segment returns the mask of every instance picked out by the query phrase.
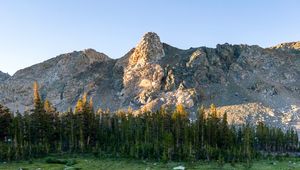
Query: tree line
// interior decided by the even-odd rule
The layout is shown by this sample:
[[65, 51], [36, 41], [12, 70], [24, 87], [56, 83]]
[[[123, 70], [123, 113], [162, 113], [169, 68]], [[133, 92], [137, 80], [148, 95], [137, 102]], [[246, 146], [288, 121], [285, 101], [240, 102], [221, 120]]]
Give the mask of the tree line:
[[196, 119], [191, 120], [189, 114], [182, 105], [178, 105], [174, 110], [166, 109], [162, 108], [155, 112], [150, 112], [146, 111], [135, 116], [130, 110], [113, 113], [101, 110], [95, 111], [93, 105], [92, 99], [88, 99], [86, 94], [79, 99], [74, 110], [70, 109], [67, 112], [59, 113], [48, 100], [43, 101], [40, 96], [37, 83], [34, 83], [34, 108], [22, 114], [18, 112], [12, 114], [8, 108], [0, 105], [0, 161], [4, 161], [17, 160], [45, 156], [51, 153], [92, 153], [99, 156], [103, 155], [115, 157], [127, 157], [139, 159], [151, 159], [163, 161], [167, 161], [172, 160], [176, 161], [219, 160], [235, 162], [239, 162], [248, 161], [256, 157], [261, 153], [274, 152], [281, 153], [298, 151], [298, 136], [295, 130], [291, 128], [285, 131], [279, 128], [266, 126], [263, 122], [259, 122], [257, 125], [247, 124], [237, 126], [228, 124], [226, 112], [222, 115], [217, 111], [216, 106], [212, 104], [208, 110], [203, 107], [199, 108], [196, 114]]

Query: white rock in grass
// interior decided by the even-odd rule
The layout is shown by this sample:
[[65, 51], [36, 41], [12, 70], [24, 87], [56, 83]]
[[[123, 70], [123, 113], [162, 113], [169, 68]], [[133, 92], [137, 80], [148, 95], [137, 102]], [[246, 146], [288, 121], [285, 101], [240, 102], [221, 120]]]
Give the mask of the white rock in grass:
[[179, 167], [174, 167], [173, 170], [185, 170], [185, 167], [183, 166], [177, 166]]

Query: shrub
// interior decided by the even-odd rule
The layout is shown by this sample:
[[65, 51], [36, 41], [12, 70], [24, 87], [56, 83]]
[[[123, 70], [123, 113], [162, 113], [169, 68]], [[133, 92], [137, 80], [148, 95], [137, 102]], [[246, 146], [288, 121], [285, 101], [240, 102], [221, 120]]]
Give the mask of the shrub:
[[46, 163], [53, 164], [66, 164], [69, 162], [66, 160], [53, 158], [51, 157], [47, 158], [46, 159]]
[[67, 161], [66, 166], [71, 166], [76, 164], [77, 163], [76, 160], [72, 159], [71, 159]]

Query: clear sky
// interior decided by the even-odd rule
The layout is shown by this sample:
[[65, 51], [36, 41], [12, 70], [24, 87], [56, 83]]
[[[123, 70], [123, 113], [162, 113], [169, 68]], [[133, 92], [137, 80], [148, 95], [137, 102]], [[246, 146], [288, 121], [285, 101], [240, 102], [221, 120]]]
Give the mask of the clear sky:
[[271, 46], [281, 42], [300, 41], [300, 0], [294, 0], [178, 0], [79, 0], [50, 0], [46, 1], [36, 0], [0, 0], [0, 70], [12, 74], [19, 69], [24, 68], [56, 56], [60, 54], [88, 48], [93, 48], [108, 55], [112, 58], [119, 58], [136, 45], [143, 34], [150, 31], [158, 33], [162, 41], [174, 46], [181, 48], [197, 47], [202, 46], [215, 47], [215, 45], [227, 42], [234, 44], [255, 44], [265, 47]]

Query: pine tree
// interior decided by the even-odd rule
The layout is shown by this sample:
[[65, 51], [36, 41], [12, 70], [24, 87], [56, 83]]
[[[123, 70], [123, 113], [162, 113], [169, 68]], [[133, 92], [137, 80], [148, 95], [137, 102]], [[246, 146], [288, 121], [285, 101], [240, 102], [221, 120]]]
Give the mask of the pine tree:
[[176, 110], [174, 112], [172, 116], [173, 122], [174, 123], [173, 130], [174, 142], [175, 142], [174, 146], [174, 150], [176, 159], [182, 160], [183, 159], [185, 143], [185, 127], [188, 121], [188, 114], [184, 108], [184, 106], [180, 104], [176, 106]]
[[20, 112], [18, 111], [17, 110], [16, 115], [13, 119], [12, 125], [11, 128], [12, 128], [11, 130], [13, 138], [13, 142], [15, 153], [14, 158], [15, 160], [19, 160], [23, 158], [24, 158], [23, 151], [24, 145], [23, 140], [24, 142], [23, 135], [23, 128], [24, 128], [22, 116]]
[[46, 147], [47, 139], [47, 133], [48, 129], [47, 125], [47, 117], [44, 108], [44, 104], [40, 96], [39, 91], [39, 86], [37, 82], [34, 82], [33, 86], [34, 106], [32, 113], [30, 116], [31, 118], [30, 124], [31, 130], [30, 128], [31, 139], [31, 143], [35, 145], [31, 146], [34, 148], [34, 152], [37, 154], [41, 154], [41, 155], [47, 152], [47, 145]]
[[251, 129], [249, 124], [247, 124], [243, 129], [243, 155], [245, 159], [246, 163], [246, 165], [245, 163], [246, 168], [250, 168], [252, 164], [252, 144], [251, 140], [252, 138], [251, 134], [254, 134], [252, 133], [251, 133]]
[[5, 107], [0, 104], [0, 141], [4, 142], [8, 142], [8, 140], [11, 140], [11, 137], [9, 132], [11, 123], [12, 123], [12, 115], [9, 110], [9, 109]]
[[210, 108], [210, 112], [208, 120], [208, 142], [212, 147], [216, 147], [219, 140], [218, 141], [219, 121], [220, 121], [218, 113], [215, 105], [213, 104], [211, 104]]
[[75, 109], [75, 113], [77, 118], [77, 122], [79, 127], [79, 133], [80, 143], [79, 141], [81, 151], [83, 151], [86, 149], [91, 150], [92, 148], [92, 146], [96, 145], [95, 139], [96, 137], [95, 131], [93, 130], [96, 124], [95, 120], [95, 116], [93, 106], [93, 101], [91, 97], [89, 102], [88, 103], [87, 93], [84, 93], [81, 99], [78, 100]]
[[195, 139], [196, 139], [195, 143], [196, 147], [196, 159], [204, 158], [205, 155], [204, 150], [205, 143], [204, 142], [205, 136], [206, 120], [205, 109], [203, 105], [198, 109], [197, 115], [196, 126], [196, 135]]
[[220, 130], [221, 134], [220, 132], [220, 141], [221, 145], [220, 147], [224, 149], [228, 148], [231, 142], [230, 139], [229, 135], [230, 135], [227, 119], [227, 113], [225, 112], [223, 116]]

